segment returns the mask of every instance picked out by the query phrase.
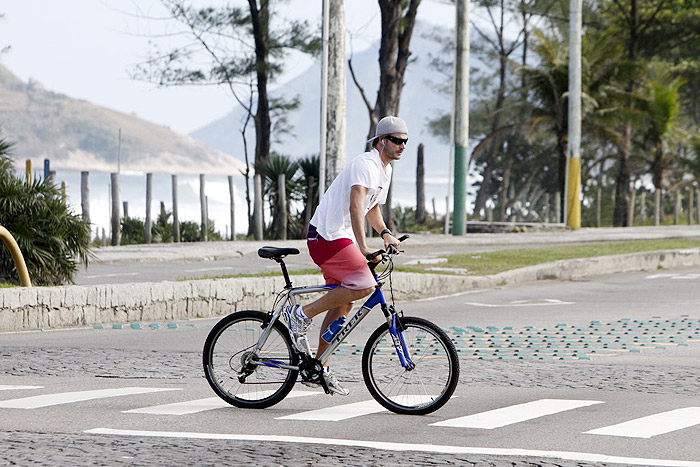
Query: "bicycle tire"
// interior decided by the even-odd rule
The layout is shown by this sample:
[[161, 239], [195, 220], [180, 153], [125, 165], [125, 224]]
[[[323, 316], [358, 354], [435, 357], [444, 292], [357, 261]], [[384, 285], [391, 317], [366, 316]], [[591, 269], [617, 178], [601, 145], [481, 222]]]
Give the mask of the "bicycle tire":
[[365, 383], [372, 396], [384, 407], [393, 412], [401, 414], [423, 415], [436, 411], [448, 401], [454, 392], [458, 383], [460, 371], [458, 355], [453, 343], [441, 328], [429, 321], [415, 317], [405, 317], [400, 319], [404, 327], [403, 335], [415, 368], [407, 371], [401, 364], [393, 343], [388, 324], [384, 324], [374, 331], [368, 340], [363, 353], [362, 368]]
[[288, 329], [279, 321], [275, 321], [270, 334], [259, 354], [260, 359], [269, 359], [270, 364], [251, 367], [250, 373], [242, 383], [239, 379], [243, 365], [244, 353], [256, 344], [264, 329], [264, 325], [269, 322], [269, 315], [260, 311], [246, 310], [228, 315], [219, 321], [211, 330], [205, 342], [203, 353], [203, 364], [205, 377], [216, 394], [229, 404], [241, 408], [266, 408], [280, 402], [291, 390], [297, 380], [298, 370], [275, 368], [274, 364], [281, 363], [298, 366], [299, 356], [293, 349]]

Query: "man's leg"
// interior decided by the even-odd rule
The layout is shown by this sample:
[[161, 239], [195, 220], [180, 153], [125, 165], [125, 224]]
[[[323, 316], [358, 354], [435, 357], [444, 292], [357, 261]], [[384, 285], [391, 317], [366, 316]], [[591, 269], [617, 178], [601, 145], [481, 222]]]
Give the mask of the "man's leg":
[[321, 313], [341, 306], [346, 306], [352, 302], [363, 298], [372, 293], [375, 287], [355, 290], [340, 286], [328, 292], [323, 296], [315, 301], [302, 306], [304, 313], [308, 318], [312, 318]]
[[[330, 324], [342, 316], [347, 316], [352, 307], [353, 303], [351, 303], [328, 310], [324, 318], [319, 335], [319, 342], [316, 356], [317, 360], [329, 346], [329, 343], [324, 340], [322, 336], [323, 334]], [[328, 366], [328, 359], [322, 362], [323, 366]]]

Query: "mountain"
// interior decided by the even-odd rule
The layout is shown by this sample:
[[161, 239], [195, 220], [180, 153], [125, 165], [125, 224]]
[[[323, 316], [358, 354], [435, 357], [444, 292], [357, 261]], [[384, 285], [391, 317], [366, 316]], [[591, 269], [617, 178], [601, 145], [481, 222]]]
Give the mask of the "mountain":
[[[400, 107], [400, 116], [407, 121], [410, 142], [401, 161], [395, 165], [395, 177], [408, 181], [415, 179], [417, 146], [420, 142], [425, 145], [426, 179], [440, 179], [445, 185], [448, 169], [449, 143], [431, 134], [427, 125], [428, 120], [449, 112], [451, 108], [451, 97], [438, 93], [430, 83], [440, 83], [446, 78], [428, 66], [432, 56], [437, 56], [442, 46], [427, 37], [435, 26], [418, 21], [411, 45], [412, 60], [407, 69]], [[272, 149], [282, 154], [297, 157], [319, 153], [320, 63], [316, 62], [313, 66], [294, 79], [278, 87], [272, 94], [289, 98], [298, 95], [301, 101], [300, 107], [288, 115], [288, 122], [292, 128], [292, 135], [283, 135], [281, 142], [273, 142]], [[240, 132], [246, 111], [237, 106], [226, 116], [192, 133], [193, 137], [230, 154], [243, 158], [243, 147]], [[348, 158], [363, 152], [369, 126], [369, 116], [361, 96], [348, 71], [347, 80], [347, 154]], [[369, 101], [375, 103], [379, 79], [378, 56], [379, 42], [352, 57], [353, 67]], [[253, 160], [254, 135], [252, 131], [248, 137], [249, 157]], [[350, 50], [350, 44], [346, 44], [346, 50]]]
[[[15, 143], [13, 152], [17, 159], [33, 159], [36, 163], [50, 157], [52, 168], [62, 170], [89, 170], [109, 172], [116, 171], [120, 153], [121, 170], [136, 172], [175, 173], [183, 174], [208, 173], [237, 173], [243, 166], [242, 162], [231, 155], [210, 147], [188, 136], [173, 132], [169, 128], [151, 123], [142, 119], [44, 89], [42, 85], [32, 79], [26, 84], [0, 64], [0, 123], [3, 137]], [[119, 129], [122, 134], [121, 147], [119, 151]]]

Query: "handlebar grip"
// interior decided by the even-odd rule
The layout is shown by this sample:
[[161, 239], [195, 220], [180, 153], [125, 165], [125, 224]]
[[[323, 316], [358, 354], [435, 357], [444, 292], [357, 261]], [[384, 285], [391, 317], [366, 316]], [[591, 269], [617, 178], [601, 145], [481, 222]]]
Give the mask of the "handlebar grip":
[[409, 238], [409, 235], [408, 234], [404, 234], [404, 235], [399, 238], [398, 237], [399, 242], [402, 242]]
[[366, 255], [366, 259], [369, 261], [373, 260], [373, 259], [379, 255], [383, 254], [386, 252], [382, 249], [379, 250], [375, 252]]

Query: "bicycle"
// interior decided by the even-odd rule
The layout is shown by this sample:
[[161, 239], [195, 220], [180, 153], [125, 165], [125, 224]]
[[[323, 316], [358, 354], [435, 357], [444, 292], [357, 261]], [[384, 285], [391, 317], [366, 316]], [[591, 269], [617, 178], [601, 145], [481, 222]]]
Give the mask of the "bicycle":
[[[436, 411], [448, 401], [456, 389], [460, 371], [458, 355], [452, 341], [440, 327], [422, 318], [404, 316], [402, 311], [396, 311], [391, 280], [393, 269], [393, 256], [401, 252], [392, 246], [387, 251], [381, 250], [366, 256], [369, 261], [381, 254], [380, 262], [370, 262], [369, 266], [377, 282], [375, 290], [365, 302], [337, 333], [324, 353], [317, 359], [313, 357], [307, 341], [304, 348], [298, 348], [288, 328], [280, 319], [285, 306], [296, 305], [296, 295], [329, 291], [338, 285], [293, 287], [283, 257], [300, 254], [297, 248], [262, 247], [257, 254], [262, 258], [274, 260], [279, 264], [285, 281], [284, 289], [279, 293], [271, 310], [267, 312], [249, 310], [232, 313], [220, 320], [209, 333], [204, 346], [203, 362], [205, 377], [216, 394], [229, 404], [241, 408], [267, 408], [281, 401], [290, 393], [300, 374], [303, 381], [319, 384], [329, 395], [329, 390], [322, 375], [323, 369], [321, 362], [326, 360], [374, 307], [379, 305], [387, 320], [369, 336], [362, 355], [362, 371], [365, 384], [373, 398], [388, 410], [401, 414], [423, 415]], [[392, 303], [387, 303], [382, 288], [388, 278]], [[378, 274], [376, 269], [380, 263], [387, 266]], [[406, 241], [407, 235], [398, 240]]]

